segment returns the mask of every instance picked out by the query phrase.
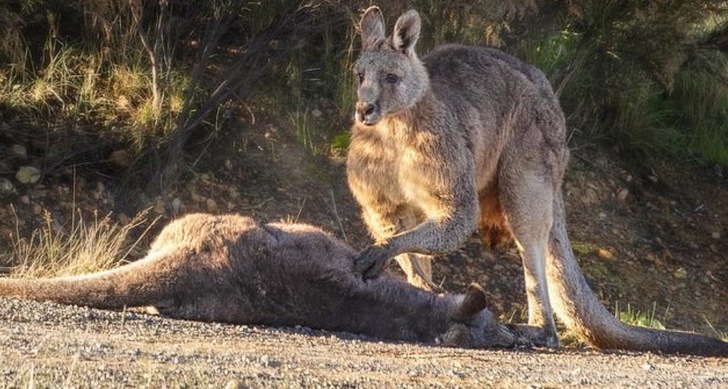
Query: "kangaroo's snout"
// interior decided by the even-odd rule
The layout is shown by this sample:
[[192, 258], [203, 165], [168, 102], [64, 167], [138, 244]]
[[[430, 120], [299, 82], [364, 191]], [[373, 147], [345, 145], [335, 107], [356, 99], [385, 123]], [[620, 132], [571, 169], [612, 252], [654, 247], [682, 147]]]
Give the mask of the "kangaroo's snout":
[[380, 118], [379, 106], [375, 103], [371, 103], [360, 101], [356, 104], [356, 121], [365, 125], [373, 125], [379, 122]]

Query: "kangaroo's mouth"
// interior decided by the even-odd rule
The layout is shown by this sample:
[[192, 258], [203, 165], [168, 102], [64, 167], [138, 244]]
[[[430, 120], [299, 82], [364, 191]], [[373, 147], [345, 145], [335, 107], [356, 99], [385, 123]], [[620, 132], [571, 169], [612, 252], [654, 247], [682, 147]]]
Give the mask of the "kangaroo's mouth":
[[368, 126], [372, 126], [378, 123], [381, 119], [380, 111], [378, 104], [375, 103], [357, 102], [356, 106], [355, 117], [357, 122], [364, 125]]

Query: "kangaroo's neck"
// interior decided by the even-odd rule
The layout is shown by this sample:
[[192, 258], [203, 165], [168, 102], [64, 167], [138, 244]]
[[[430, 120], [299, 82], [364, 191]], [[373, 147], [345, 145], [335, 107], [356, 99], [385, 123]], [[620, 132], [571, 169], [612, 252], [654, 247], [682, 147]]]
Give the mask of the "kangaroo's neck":
[[417, 101], [410, 106], [386, 117], [382, 121], [385, 127], [390, 134], [409, 135], [418, 132], [430, 130], [433, 124], [440, 122], [439, 117], [446, 113], [444, 105], [435, 95], [432, 90], [428, 87]]

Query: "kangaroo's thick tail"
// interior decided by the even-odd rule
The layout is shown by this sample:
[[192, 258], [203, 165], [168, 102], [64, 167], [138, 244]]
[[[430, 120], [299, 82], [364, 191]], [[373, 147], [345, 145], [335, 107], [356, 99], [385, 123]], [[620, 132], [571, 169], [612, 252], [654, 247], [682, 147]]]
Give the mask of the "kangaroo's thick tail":
[[728, 356], [728, 343], [711, 337], [688, 332], [650, 329], [627, 324], [620, 321], [604, 307], [589, 287], [575, 259], [566, 230], [564, 203], [560, 193], [554, 203], [554, 223], [551, 232], [547, 265], [549, 291], [554, 309], [558, 318], [562, 321], [582, 339], [600, 349], [616, 349], [714, 356]]
[[125, 307], [147, 306], [171, 298], [175, 290], [168, 285], [164, 285], [164, 280], [170, 280], [169, 273], [176, 271], [159, 265], [163, 258], [172, 253], [158, 252], [136, 262], [113, 269], [96, 273], [75, 276], [40, 279], [18, 279], [0, 278], [0, 296], [42, 301], [49, 301], [65, 304], [80, 305], [105, 309], [121, 309]]

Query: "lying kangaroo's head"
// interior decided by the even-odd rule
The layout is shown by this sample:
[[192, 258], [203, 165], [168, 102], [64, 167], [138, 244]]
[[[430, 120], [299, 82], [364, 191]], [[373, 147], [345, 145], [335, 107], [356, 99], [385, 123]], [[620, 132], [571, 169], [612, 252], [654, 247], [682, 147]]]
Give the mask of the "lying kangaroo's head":
[[521, 336], [516, 330], [512, 330], [500, 324], [492, 312], [486, 309], [486, 298], [484, 290], [478, 284], [471, 284], [463, 300], [458, 307], [451, 318], [452, 323], [446, 333], [441, 336], [440, 340], [444, 346], [471, 348], [511, 347], [529, 345], [529, 341]]
[[384, 18], [378, 7], [370, 7], [365, 12], [361, 21], [362, 52], [353, 69], [358, 80], [358, 101], [356, 105], [356, 122], [366, 125], [375, 125], [386, 115], [395, 113], [413, 106], [423, 95], [429, 87], [429, 79], [426, 70], [414, 51], [414, 47], [419, 37], [421, 24], [419, 14], [413, 10], [406, 12], [398, 19], [391, 35], [386, 37]]

